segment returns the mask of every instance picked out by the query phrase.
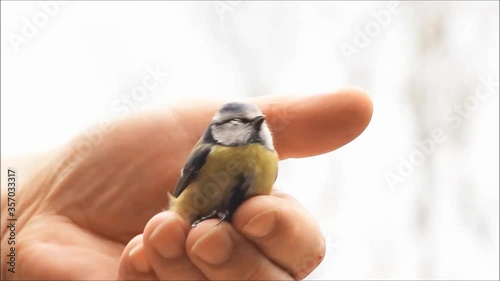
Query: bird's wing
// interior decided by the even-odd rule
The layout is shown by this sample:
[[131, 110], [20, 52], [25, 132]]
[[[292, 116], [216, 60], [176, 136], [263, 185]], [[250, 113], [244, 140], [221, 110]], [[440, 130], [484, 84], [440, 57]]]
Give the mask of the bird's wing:
[[173, 195], [174, 197], [178, 197], [190, 183], [194, 180], [205, 163], [209, 154], [210, 154], [213, 145], [207, 144], [201, 144], [195, 146], [188, 159], [188, 160], [183, 169], [180, 177], [174, 190]]

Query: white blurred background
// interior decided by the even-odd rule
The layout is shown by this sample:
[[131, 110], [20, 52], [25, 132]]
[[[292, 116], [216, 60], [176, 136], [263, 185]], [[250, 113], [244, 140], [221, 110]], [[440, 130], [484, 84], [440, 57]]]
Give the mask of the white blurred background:
[[[79, 132], [109, 117], [119, 117], [133, 111], [163, 104], [180, 97], [236, 97], [275, 94], [312, 94], [332, 91], [350, 84], [366, 89], [375, 103], [372, 123], [359, 138], [339, 150], [316, 157], [282, 161], [277, 186], [297, 197], [319, 220], [327, 240], [327, 254], [323, 263], [307, 279], [499, 279], [499, 267], [499, 8], [499, 2], [246, 2], [226, 1], [204, 2], [1, 2], [1, 157], [40, 152], [64, 143]], [[148, 68], [169, 74], [158, 77], [158, 85], [129, 105], [123, 102], [149, 73]]]

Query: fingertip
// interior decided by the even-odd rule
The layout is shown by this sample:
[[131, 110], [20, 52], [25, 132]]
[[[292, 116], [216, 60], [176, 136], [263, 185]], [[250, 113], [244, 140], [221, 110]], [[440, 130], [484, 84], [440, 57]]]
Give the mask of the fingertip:
[[373, 101], [366, 91], [359, 87], [354, 86], [350, 86], [336, 92], [336, 95], [343, 96], [341, 100], [344, 104], [343, 109], [343, 116], [339, 116], [339, 118], [344, 117], [343, 128], [344, 128], [346, 144], [358, 137], [367, 127], [371, 120], [373, 113]]
[[198, 232], [193, 235], [193, 241], [195, 241], [192, 246], [188, 243], [188, 250], [192, 260], [196, 264], [202, 262], [207, 265], [212, 266], [222, 265], [232, 258], [234, 251], [234, 243], [228, 228], [230, 223], [224, 222], [220, 224], [214, 221], [208, 222]]
[[281, 159], [308, 157], [332, 151], [352, 141], [362, 133], [370, 122], [372, 116], [373, 106], [371, 99], [362, 88], [354, 87], [347, 87], [334, 92], [308, 96], [281, 98], [277, 99], [278, 103], [269, 103], [266, 109], [270, 116], [269, 121], [276, 147]]
[[[236, 230], [255, 245], [270, 259], [278, 265], [285, 269], [294, 276], [296, 280], [301, 280], [307, 276], [310, 272], [320, 264], [323, 259], [325, 251], [325, 241], [318, 224], [312, 215], [293, 198], [279, 193], [275, 196], [256, 196], [245, 201], [235, 213], [233, 223]], [[288, 255], [283, 255], [284, 252], [289, 252]], [[293, 247], [293, 251], [288, 251]]]
[[146, 256], [151, 264], [152, 268], [159, 280], [205, 280], [204, 276], [192, 263], [186, 253], [186, 242], [187, 236], [190, 230], [190, 226], [176, 213], [170, 211], [166, 211], [153, 216], [145, 227], [144, 240], [144, 248]]
[[164, 258], [171, 259], [181, 257], [184, 253], [184, 246], [189, 229], [188, 224], [184, 221], [176, 214], [170, 211], [165, 211], [154, 216], [147, 224], [144, 231], [144, 242], [147, 247], [151, 247], [151, 249]]
[[142, 244], [143, 236], [144, 235], [141, 234], [137, 235], [128, 242], [128, 243], [125, 247], [122, 253], [122, 258], [124, 257], [128, 257], [130, 256], [130, 252], [134, 249], [139, 245]]
[[248, 199], [243, 202], [236, 211], [233, 216], [233, 224], [236, 230], [242, 233], [242, 230], [248, 223], [253, 218], [257, 216], [261, 213], [274, 209], [279, 208], [280, 205], [278, 201], [281, 199], [273, 196], [261, 195], [259, 196], [255, 196]]
[[159, 227], [163, 224], [167, 224], [169, 225], [174, 224], [178, 227], [182, 229], [187, 233], [188, 232], [187, 225], [178, 215], [173, 212], [169, 211], [166, 211], [159, 213], [154, 216], [149, 220], [144, 229], [144, 235], [145, 239], [148, 239], [153, 233]]
[[150, 266], [144, 254], [144, 250], [142, 242], [143, 240], [143, 236], [144, 235], [140, 234], [131, 239], [125, 247], [123, 251], [120, 259], [120, 263], [118, 273], [118, 279], [121, 280], [154, 279], [154, 276], [150, 270]]
[[211, 230], [218, 226], [222, 226], [226, 227], [226, 225], [230, 223], [223, 221], [222, 222], [218, 219], [211, 219], [200, 222], [196, 227], [191, 228], [191, 229], [188, 234], [186, 242], [186, 248], [189, 253], [197, 241], [199, 241], [202, 236]]
[[150, 266], [145, 254], [144, 248], [144, 244], [140, 243], [133, 248], [132, 249], [128, 254], [130, 260], [132, 265], [136, 270], [140, 272], [145, 273], [149, 272], [151, 270], [151, 266]]
[[337, 94], [343, 94], [349, 97], [346, 101], [350, 101], [351, 105], [350, 106], [355, 113], [353, 114], [359, 117], [356, 118], [362, 127], [364, 123], [364, 128], [368, 125], [371, 120], [373, 112], [373, 102], [371, 98], [365, 90], [359, 87], [355, 86], [351, 86], [345, 88], [338, 91]]

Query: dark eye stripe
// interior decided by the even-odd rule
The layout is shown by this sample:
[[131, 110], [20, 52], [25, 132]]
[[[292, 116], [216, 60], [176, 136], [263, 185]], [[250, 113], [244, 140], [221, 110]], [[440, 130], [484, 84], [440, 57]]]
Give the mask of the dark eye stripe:
[[243, 123], [250, 123], [251, 121], [250, 119], [244, 118], [231, 118], [233, 119], [225, 120], [222, 122], [225, 123], [233, 121], [237, 121]]
[[250, 119], [244, 118], [236, 118], [233, 120], [238, 120], [244, 123], [249, 123], [252, 121]]
[[246, 118], [233, 118], [224, 120], [216, 122], [215, 122], [212, 124], [219, 125], [220, 125], [231, 122], [232, 121], [238, 121], [244, 123], [249, 123], [253, 120]]

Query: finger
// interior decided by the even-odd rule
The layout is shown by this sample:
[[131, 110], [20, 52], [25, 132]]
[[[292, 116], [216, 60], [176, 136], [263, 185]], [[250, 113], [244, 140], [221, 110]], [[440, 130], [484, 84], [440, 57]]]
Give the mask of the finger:
[[233, 224], [236, 229], [261, 250], [263, 254], [290, 273], [297, 280], [302, 279], [311, 273], [313, 269], [317, 267], [324, 257], [325, 249], [325, 241], [318, 225], [313, 217], [296, 200], [289, 196], [284, 194], [278, 194], [278, 196], [256, 196], [245, 201], [237, 210], [233, 218]]
[[301, 97], [277, 97], [267, 96], [256, 100], [268, 117], [270, 126], [274, 136], [275, 145], [281, 159], [313, 156], [334, 150], [353, 140], [364, 131], [372, 116], [372, 105], [371, 100], [361, 89], [351, 88], [341, 90], [334, 93]]
[[187, 233], [189, 232], [189, 226], [177, 215], [172, 212], [163, 212], [154, 216], [147, 224], [144, 231], [144, 246], [147, 257], [154, 271], [159, 279], [164, 280], [204, 280], [205, 278], [201, 272], [195, 267], [188, 257], [185, 250]]
[[209, 280], [293, 280], [291, 276], [264, 256], [263, 254], [243, 237], [227, 222], [223, 222], [218, 225], [219, 220], [209, 220], [201, 223], [189, 233], [187, 241], [188, 254], [193, 262], [203, 273]]
[[120, 259], [120, 263], [118, 275], [118, 280], [157, 280], [157, 278], [151, 270], [151, 268], [144, 254], [144, 250], [142, 245], [143, 235], [141, 234], [134, 237], [127, 245], [123, 251], [122, 255]]

